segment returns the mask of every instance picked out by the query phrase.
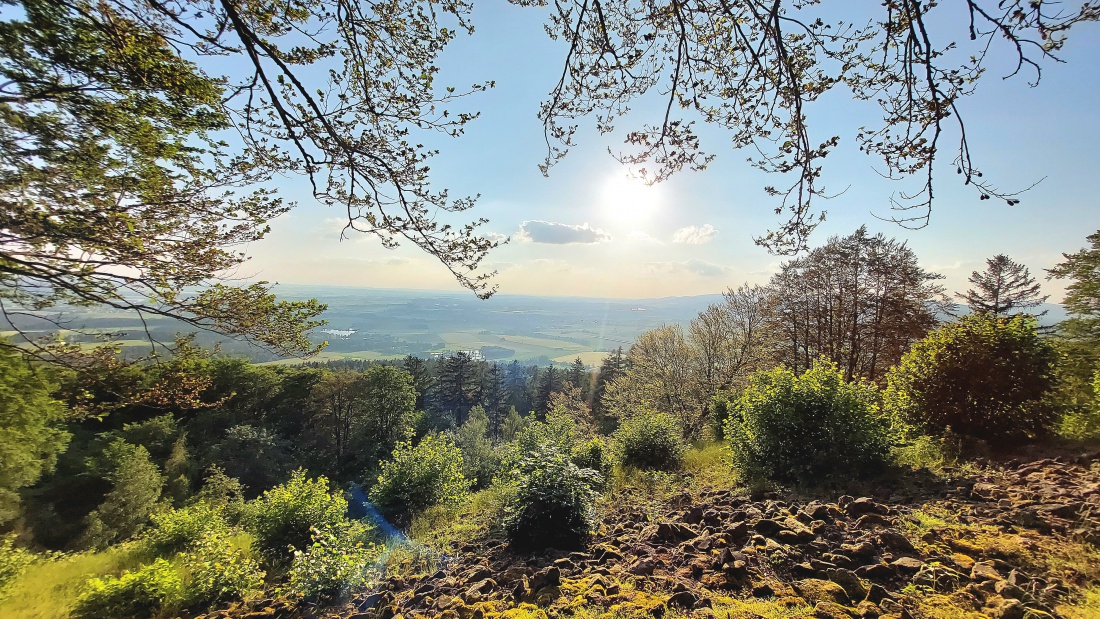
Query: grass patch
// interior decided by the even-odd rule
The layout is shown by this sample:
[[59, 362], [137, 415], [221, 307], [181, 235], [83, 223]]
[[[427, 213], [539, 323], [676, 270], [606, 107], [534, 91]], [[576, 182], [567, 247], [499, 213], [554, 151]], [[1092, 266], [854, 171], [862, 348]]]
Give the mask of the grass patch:
[[728, 488], [734, 487], [739, 482], [739, 476], [729, 463], [727, 445], [723, 442], [697, 444], [685, 452], [683, 463], [683, 471], [692, 477], [697, 486], [710, 485], [715, 487]]
[[1058, 613], [1066, 619], [1094, 619], [1100, 616], [1100, 586], [1093, 586], [1083, 591], [1079, 598], [1072, 603], [1060, 604], [1055, 609]]
[[451, 553], [457, 548], [483, 536], [497, 534], [503, 515], [504, 506], [514, 489], [508, 486], [495, 484], [489, 488], [471, 494], [467, 500], [457, 505], [439, 505], [431, 507], [416, 515], [411, 522], [408, 533], [411, 541], [425, 546], [437, 552]]
[[112, 547], [102, 552], [73, 554], [53, 559], [40, 559], [29, 565], [21, 577], [12, 582], [5, 598], [0, 601], [0, 617], [7, 619], [64, 619], [68, 617], [72, 604], [90, 578], [111, 575], [116, 576], [129, 569], [137, 568], [150, 558], [138, 544], [130, 543]]

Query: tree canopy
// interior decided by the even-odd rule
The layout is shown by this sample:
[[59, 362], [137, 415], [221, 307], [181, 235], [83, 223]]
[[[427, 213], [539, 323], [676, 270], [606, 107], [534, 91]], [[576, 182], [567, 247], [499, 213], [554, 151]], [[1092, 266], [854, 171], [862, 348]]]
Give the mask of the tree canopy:
[[[780, 253], [807, 250], [807, 237], [825, 215], [811, 206], [815, 198], [828, 197], [822, 182], [822, 161], [839, 143], [840, 135], [811, 137], [810, 106], [827, 93], [842, 87], [856, 100], [878, 103], [881, 120], [870, 120], [854, 135], [861, 151], [882, 160], [887, 178], [921, 177], [919, 189], [898, 192], [891, 200], [899, 223], [921, 226], [927, 223], [933, 200], [937, 159], [948, 124], [955, 124], [960, 135], [952, 167], [982, 200], [998, 198], [1015, 205], [1018, 192], [997, 190], [973, 163], [959, 100], [973, 93], [988, 64], [988, 56], [1002, 45], [1016, 61], [1012, 76], [1028, 71], [1037, 84], [1045, 61], [1056, 60], [1071, 26], [1100, 19], [1100, 5], [1087, 1], [1078, 9], [1040, 0], [966, 0], [963, 4], [902, 0], [887, 2], [850, 20], [833, 21], [822, 2], [811, 1], [616, 0], [510, 0], [521, 6], [552, 6], [546, 32], [567, 47], [560, 77], [540, 111], [548, 146], [544, 172], [563, 157], [572, 146], [578, 117], [594, 116], [597, 130], [607, 134], [642, 97], [655, 92], [661, 103], [657, 118], [626, 134], [626, 150], [617, 156], [646, 180], [659, 181], [685, 168], [702, 170], [713, 160], [693, 128], [697, 119], [730, 131], [734, 149], [751, 148], [750, 162], [759, 169], [782, 176], [784, 184], [764, 188], [781, 203], [774, 209], [788, 220], [756, 241]], [[945, 24], [960, 24], [957, 33]]]

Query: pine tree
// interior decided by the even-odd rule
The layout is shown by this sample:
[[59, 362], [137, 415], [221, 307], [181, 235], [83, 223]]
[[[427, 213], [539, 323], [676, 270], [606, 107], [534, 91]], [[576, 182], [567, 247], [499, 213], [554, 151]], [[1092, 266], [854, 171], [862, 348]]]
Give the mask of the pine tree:
[[425, 361], [419, 357], [412, 355], [407, 355], [402, 363], [402, 368], [412, 376], [417, 395], [415, 406], [415, 410], [421, 411], [425, 409], [425, 397], [429, 390], [434, 384], [434, 379]]
[[[1037, 307], [1047, 300], [1048, 295], [1040, 295], [1040, 286], [1034, 279], [1024, 265], [1013, 261], [1002, 253], [987, 260], [987, 266], [984, 272], [973, 271], [968, 281], [976, 287], [956, 296], [965, 301], [973, 313], [988, 313], [998, 316], [1010, 316], [1025, 312], [1018, 311]], [[1043, 311], [1035, 316], [1045, 315], [1047, 311]]]
[[539, 376], [537, 383], [535, 410], [537, 416], [540, 420], [545, 419], [545, 415], [550, 410], [551, 397], [554, 392], [559, 391], [562, 385], [562, 378], [560, 373], [551, 365], [546, 367], [546, 371]]
[[625, 373], [627, 362], [621, 346], [616, 351], [604, 359], [601, 364], [595, 379], [595, 383], [591, 391], [591, 406], [594, 416], [599, 417], [603, 411], [602, 400], [607, 384]]
[[501, 433], [504, 419], [506, 413], [508, 396], [504, 373], [500, 365], [492, 364], [484, 374], [480, 400], [488, 418], [488, 428], [490, 436], [498, 439]]

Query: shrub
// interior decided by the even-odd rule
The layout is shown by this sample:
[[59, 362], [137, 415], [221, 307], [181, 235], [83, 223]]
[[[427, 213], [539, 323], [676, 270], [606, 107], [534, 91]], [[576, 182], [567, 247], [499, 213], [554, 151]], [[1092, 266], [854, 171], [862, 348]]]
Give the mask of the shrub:
[[189, 575], [187, 598], [188, 603], [196, 607], [207, 606], [213, 603], [244, 599], [249, 592], [261, 589], [264, 582], [265, 572], [261, 570], [257, 562], [242, 549], [235, 547], [229, 538], [222, 532], [212, 532], [201, 537], [194, 546], [193, 550], [185, 556], [184, 566]]
[[613, 467], [612, 455], [606, 443], [600, 437], [595, 437], [587, 441], [577, 444], [571, 452], [571, 461], [579, 468], [593, 470], [601, 476], [605, 485], [610, 481]]
[[11, 583], [23, 573], [34, 558], [33, 554], [25, 549], [16, 547], [14, 543], [16, 536], [13, 534], [0, 537], [0, 597], [3, 597], [7, 585]]
[[307, 479], [304, 471], [298, 469], [287, 483], [269, 490], [248, 505], [246, 518], [249, 530], [255, 535], [257, 548], [274, 561], [290, 559], [291, 547], [304, 548], [311, 541], [311, 527], [323, 528], [333, 526], [345, 520], [347, 502], [343, 497], [330, 494], [328, 478]]
[[596, 495], [595, 488], [603, 482], [594, 470], [579, 467], [571, 462], [568, 455], [550, 445], [540, 445], [525, 456], [517, 468], [518, 480], [515, 493], [505, 508], [504, 526], [509, 539], [514, 546], [521, 549], [535, 549], [547, 547], [570, 547], [580, 544], [591, 530], [594, 520], [593, 505]]
[[941, 435], [949, 428], [958, 435], [992, 441], [1013, 441], [1034, 438], [1049, 429], [1055, 420], [1054, 410], [1046, 399], [1055, 384], [1055, 349], [1037, 334], [1035, 318], [1022, 315], [1009, 319], [976, 313], [943, 326], [912, 346], [899, 365], [889, 372], [886, 398], [889, 408], [907, 422], [935, 435]]
[[72, 613], [73, 617], [79, 619], [101, 619], [107, 617], [114, 619], [146, 619], [178, 604], [181, 599], [182, 586], [179, 576], [165, 559], [158, 560], [135, 571], [128, 571], [119, 577], [94, 578], [89, 580], [84, 591], [76, 600]]
[[148, 533], [146, 540], [151, 550], [160, 555], [170, 555], [192, 547], [198, 543], [204, 535], [211, 533], [225, 533], [229, 528], [221, 515], [220, 511], [205, 503], [201, 502], [192, 505], [152, 516], [154, 528]]
[[623, 422], [614, 435], [622, 464], [638, 468], [656, 470], [674, 470], [680, 466], [686, 448], [682, 438], [679, 424], [676, 418], [667, 414], [643, 410]]
[[435, 504], [460, 502], [467, 495], [471, 483], [463, 474], [463, 455], [451, 440], [440, 434], [428, 434], [414, 447], [410, 441], [399, 442], [393, 452], [392, 459], [381, 463], [382, 471], [375, 486], [370, 490], [370, 499], [384, 514], [400, 523], [407, 523], [413, 514]]
[[725, 429], [734, 465], [750, 478], [759, 477], [787, 483], [803, 483], [817, 481], [833, 475], [856, 476], [871, 472], [886, 462], [889, 446], [889, 427], [878, 414], [878, 392], [873, 384], [866, 382], [847, 383], [834, 363], [821, 359], [799, 377], [784, 367], [755, 374], [739, 399], [732, 403], [731, 413]]
[[352, 531], [345, 527], [336, 527], [329, 529], [313, 529], [313, 544], [304, 550], [296, 551], [289, 573], [289, 584], [291, 592], [311, 601], [328, 601], [345, 595], [350, 590], [360, 587], [366, 580], [369, 568], [378, 560], [381, 549], [373, 544], [366, 544]]
[[570, 417], [560, 411], [551, 410], [546, 416], [546, 421], [539, 421], [530, 416], [515, 434], [514, 439], [504, 447], [499, 468], [501, 481], [513, 482], [518, 480], [520, 463], [538, 448], [549, 447], [568, 455], [581, 439], [576, 422]]

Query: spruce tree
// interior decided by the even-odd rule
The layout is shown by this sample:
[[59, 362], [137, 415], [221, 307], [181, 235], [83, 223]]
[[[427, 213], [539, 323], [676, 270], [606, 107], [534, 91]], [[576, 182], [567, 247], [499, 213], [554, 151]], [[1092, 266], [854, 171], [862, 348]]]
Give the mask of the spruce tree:
[[[998, 316], [1010, 316], [1022, 313], [1031, 313], [1020, 311], [1037, 307], [1047, 300], [1048, 295], [1040, 295], [1040, 286], [1034, 279], [1024, 265], [1013, 261], [1003, 253], [986, 260], [987, 266], [984, 272], [973, 271], [968, 281], [975, 287], [957, 296], [966, 302], [972, 313], [986, 313]], [[1035, 316], [1045, 315], [1047, 311], [1043, 311]]]

